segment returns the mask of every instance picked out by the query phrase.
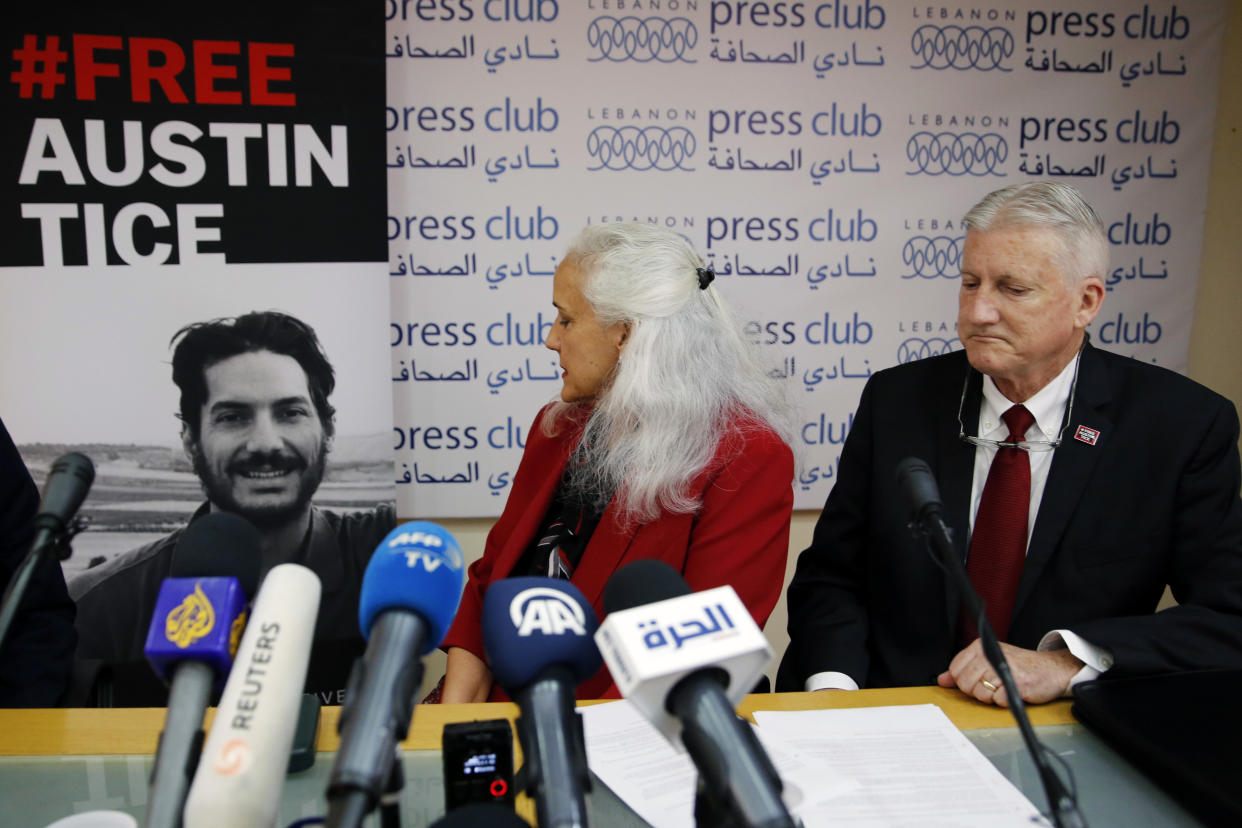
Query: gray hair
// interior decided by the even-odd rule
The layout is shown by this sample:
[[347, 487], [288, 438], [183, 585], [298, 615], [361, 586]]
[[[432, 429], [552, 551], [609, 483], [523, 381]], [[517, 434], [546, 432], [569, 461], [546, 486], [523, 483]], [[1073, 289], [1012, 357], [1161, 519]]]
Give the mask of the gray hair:
[[[603, 508], [615, 493], [622, 523], [651, 521], [661, 509], [676, 513], [694, 513], [700, 503], [686, 488], [713, 460], [721, 438], [731, 430], [768, 426], [792, 447], [792, 414], [782, 386], [768, 374], [715, 286], [701, 290], [697, 270], [704, 264], [690, 244], [677, 233], [637, 222], [587, 226], [571, 242], [565, 257], [585, 275], [584, 295], [601, 324], [628, 323], [629, 335], [607, 389], [597, 398], [567, 468], [567, 496]], [[559, 418], [590, 403], [556, 403], [544, 423], [545, 434], [555, 434]]]
[[1109, 261], [1109, 244], [1102, 221], [1094, 209], [1074, 187], [1051, 181], [1042, 181], [1007, 186], [990, 193], [969, 210], [962, 221], [966, 229], [982, 231], [1027, 227], [1040, 227], [1054, 230], [1061, 242], [1060, 269], [1068, 282], [1077, 283], [1090, 276], [1104, 279]]

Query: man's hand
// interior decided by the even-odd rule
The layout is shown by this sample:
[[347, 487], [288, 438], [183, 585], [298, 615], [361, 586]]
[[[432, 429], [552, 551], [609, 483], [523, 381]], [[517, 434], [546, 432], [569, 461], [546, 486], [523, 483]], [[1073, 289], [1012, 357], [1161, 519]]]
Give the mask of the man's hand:
[[[1059, 698], [1068, 690], [1070, 681], [1084, 664], [1067, 649], [1039, 652], [1001, 643], [1001, 647], [1023, 700], [1028, 703], [1039, 704]], [[983, 653], [980, 640], [976, 639], [953, 658], [947, 670], [938, 676], [938, 686], [949, 688], [955, 687], [981, 701], [1005, 707], [1009, 706], [1005, 689]]]

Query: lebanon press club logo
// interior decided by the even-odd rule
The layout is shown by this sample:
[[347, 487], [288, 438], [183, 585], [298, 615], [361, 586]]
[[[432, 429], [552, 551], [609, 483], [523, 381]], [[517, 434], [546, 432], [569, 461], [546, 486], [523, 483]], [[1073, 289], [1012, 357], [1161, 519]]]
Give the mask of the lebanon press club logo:
[[587, 170], [675, 171], [694, 171], [690, 165], [696, 150], [696, 138], [687, 127], [650, 125], [643, 126], [629, 125], [622, 126], [600, 125], [591, 130], [587, 137], [587, 153], [597, 162]]
[[1002, 64], [1015, 53], [1015, 37], [1007, 28], [996, 26], [991, 27], [946, 25], [940, 26], [928, 24], [917, 28], [911, 37], [911, 50], [916, 60], [922, 61], [911, 66], [912, 69], [997, 71], [1010, 72], [1012, 68]]
[[689, 55], [699, 41], [698, 29], [693, 22], [683, 17], [672, 18], [625, 16], [621, 18], [605, 15], [594, 18], [587, 26], [587, 43], [591, 53], [587, 61], [631, 62], [696, 63]]

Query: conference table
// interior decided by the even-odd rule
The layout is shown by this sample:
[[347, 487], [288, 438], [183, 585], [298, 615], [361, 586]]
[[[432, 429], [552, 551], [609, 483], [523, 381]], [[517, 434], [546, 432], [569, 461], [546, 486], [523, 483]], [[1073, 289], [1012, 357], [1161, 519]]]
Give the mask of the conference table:
[[[0, 825], [10, 828], [41, 828], [62, 817], [88, 810], [121, 810], [143, 821], [152, 757], [166, 711], [158, 708], [0, 710]], [[1076, 779], [1080, 807], [1090, 826], [1195, 826], [1198, 821], [1072, 717], [1068, 700], [1028, 708], [1040, 739], [1067, 762]], [[926, 687], [865, 690], [854, 692], [766, 694], [747, 696], [738, 711], [749, 717], [756, 710], [803, 710], [935, 703], [981, 752], [1041, 810], [1045, 804], [1039, 781], [1008, 711], [975, 701], [954, 690]], [[443, 786], [439, 748], [445, 723], [518, 716], [516, 704], [419, 705], [409, 733], [401, 748], [406, 781], [399, 802], [403, 826], [427, 826], [443, 815]], [[338, 740], [339, 707], [323, 707], [312, 768], [287, 777], [278, 824], [280, 828], [325, 812], [324, 790]], [[597, 779], [589, 799], [591, 826], [642, 826], [646, 824]], [[517, 813], [534, 824], [533, 803], [521, 795], [516, 803]], [[379, 824], [373, 815], [368, 824]]]

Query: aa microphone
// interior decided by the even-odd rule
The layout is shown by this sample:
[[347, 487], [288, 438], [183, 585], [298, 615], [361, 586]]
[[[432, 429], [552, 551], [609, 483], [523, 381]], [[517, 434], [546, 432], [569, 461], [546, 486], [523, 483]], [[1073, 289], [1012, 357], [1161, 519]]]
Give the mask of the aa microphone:
[[1030, 723], [1026, 708], [1001, 647], [987, 618], [984, 604], [971, 582], [962, 558], [955, 550], [950, 533], [941, 516], [942, 505], [936, 480], [928, 464], [920, 458], [908, 457], [899, 462], [896, 471], [896, 482], [911, 510], [911, 530], [924, 536], [941, 566], [954, 581], [966, 604], [967, 612], [975, 619], [983, 653], [999, 677], [1005, 689], [1010, 708], [1041, 779], [1052, 814], [1052, 821], [1058, 828], [1086, 825], [1073, 795], [1056, 774], [1048, 761], [1045, 748], [1040, 744]]
[[225, 824], [234, 828], [268, 828], [275, 825], [299, 714], [321, 594], [320, 578], [311, 570], [298, 564], [282, 564], [271, 569], [263, 579], [225, 687], [185, 804], [184, 821], [186, 828], [214, 828]]
[[680, 741], [699, 770], [700, 792], [696, 805], [697, 824], [774, 828], [792, 828], [797, 825], [781, 798], [782, 783], [773, 764], [748, 725], [733, 710], [754, 685], [772, 657], [770, 645], [731, 586], [692, 593], [678, 572], [659, 560], [639, 560], [620, 568], [609, 581], [604, 598], [606, 617], [595, 638], [620, 691], [675, 745]]
[[486, 592], [482, 614], [482, 638], [493, 677], [521, 707], [516, 726], [526, 765], [521, 772], [527, 793], [535, 800], [538, 825], [542, 828], [580, 828], [588, 824], [585, 797], [591, 786], [581, 717], [575, 707], [574, 688], [599, 670], [602, 661], [592, 638], [598, 626], [595, 613], [581, 592], [568, 581], [542, 577], [521, 577], [496, 580]]
[[183, 533], [172, 556], [170, 576], [161, 585], [144, 650], [148, 660], [159, 676], [170, 682], [167, 713], [155, 756], [146, 824], [150, 828], [176, 828], [181, 822], [183, 803], [201, 751], [203, 734], [202, 722], [211, 692], [221, 686], [228, 674], [245, 623], [247, 596], [253, 594], [261, 562], [261, 545], [259, 531], [245, 519], [231, 513], [211, 512], [192, 522]]
[[368, 642], [364, 657], [354, 664], [339, 722], [341, 741], [329, 778], [327, 826], [358, 826], [379, 800], [393, 770], [396, 744], [407, 735], [422, 675], [422, 656], [439, 646], [457, 610], [463, 586], [463, 556], [455, 539], [444, 529], [431, 522], [410, 522], [394, 528], [376, 549], [364, 574], [360, 596], [359, 619], [361, 631]]
[[14, 573], [0, 600], [0, 651], [35, 571], [45, 555], [54, 550], [62, 560], [68, 557], [68, 539], [71, 535], [71, 522], [86, 497], [96, 475], [92, 461], [82, 454], [71, 452], [60, 457], [52, 463], [45, 485], [43, 496], [35, 521], [35, 535], [28, 552]]

